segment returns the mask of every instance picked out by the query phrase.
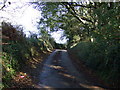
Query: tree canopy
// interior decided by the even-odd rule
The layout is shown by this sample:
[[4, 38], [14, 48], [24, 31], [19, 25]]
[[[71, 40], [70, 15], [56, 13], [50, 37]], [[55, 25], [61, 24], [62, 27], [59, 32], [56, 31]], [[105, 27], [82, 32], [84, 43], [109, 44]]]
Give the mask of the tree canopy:
[[112, 81], [112, 84], [117, 83], [118, 85], [119, 81], [118, 78], [119, 74], [118, 73], [120, 69], [119, 64], [120, 64], [119, 60], [120, 58], [118, 54], [120, 53], [120, 21], [119, 23], [120, 15], [120, 6], [119, 2], [91, 2], [87, 3], [79, 2], [43, 2], [37, 5], [39, 6], [36, 8], [42, 11], [42, 17], [40, 21], [40, 25], [44, 25], [44, 27], [49, 27], [51, 31], [56, 31], [61, 29], [64, 30], [64, 36], [67, 36], [68, 40], [68, 48], [75, 48], [72, 50], [79, 51], [73, 53], [77, 53], [79, 57], [79, 58], [83, 58], [87, 65], [94, 69], [94, 70], [98, 70], [100, 75], [108, 80]]

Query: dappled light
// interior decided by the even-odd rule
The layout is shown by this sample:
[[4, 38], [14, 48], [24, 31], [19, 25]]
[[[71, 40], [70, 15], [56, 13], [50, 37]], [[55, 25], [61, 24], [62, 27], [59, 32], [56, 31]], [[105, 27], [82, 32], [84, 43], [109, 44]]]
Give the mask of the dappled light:
[[45, 65], [51, 68], [58, 69], [62, 69], [64, 68], [60, 66], [50, 65]]
[[99, 90], [103, 90], [105, 89], [98, 86], [94, 86], [85, 84], [80, 83], [80, 84], [82, 87], [90, 89], [90, 88], [94, 90], [99, 89]]
[[53, 90], [57, 88], [68, 88], [99, 89], [101, 90], [115, 88], [120, 88], [120, 72], [119, 74], [120, 68], [120, 30], [119, 19], [120, 21], [119, 12], [119, 6], [118, 0], [102, 0], [97, 1], [93, 0], [82, 0], [79, 2], [64, 2], [59, 0], [56, 2], [41, 2], [41, 0], [1, 0], [0, 3], [0, 52], [2, 60], [1, 62], [2, 72], [2, 84], [0, 84], [0, 89], [15, 88], [34, 88], [41, 89], [39, 88], [51, 89]]
[[65, 73], [61, 73], [61, 71], [59, 74], [69, 78], [75, 79], [75, 77], [71, 75]]
[[[69, 68], [69, 67], [68, 65], [64, 66], [63, 61], [63, 60], [67, 61], [65, 59], [60, 56], [65, 54], [61, 54], [64, 52], [64, 53], [68, 53], [62, 50], [57, 50], [51, 54], [48, 58], [46, 63], [44, 64], [43, 69], [40, 75], [40, 82], [39, 84], [45, 88], [82, 88], [89, 89], [87, 88], [97, 89], [95, 88], [103, 90], [105, 89], [101, 87], [96, 85], [93, 85], [93, 83], [89, 83], [91, 82], [85, 79], [83, 82], [82, 80], [86, 77], [78, 77], [76, 71], [73, 72], [75, 73], [70, 72], [67, 68]], [[73, 68], [73, 66], [70, 66], [71, 67]]]
[[46, 85], [38, 84], [42, 87], [40, 88], [44, 88], [45, 90], [49, 89], [50, 90], [56, 90], [54, 88]]
[[[32, 35], [31, 38], [26, 38], [22, 31], [18, 31], [20, 30], [17, 28], [16, 28], [9, 23], [5, 23], [4, 21], [2, 28], [2, 34], [9, 38], [6, 38], [2, 37], [3, 42], [2, 41], [3, 49], [3, 55], [2, 59], [3, 59], [2, 63], [3, 69], [3, 80], [6, 88], [7, 87], [11, 86], [14, 87], [14, 85], [10, 83], [15, 82], [13, 83], [17, 86], [15, 87], [27, 87], [27, 84], [23, 82], [29, 82], [29, 80], [32, 82], [37, 79], [32, 75], [38, 76], [35, 74], [39, 73], [39, 67], [43, 65], [42, 64], [43, 60], [48, 53], [43, 47], [41, 51], [40, 49], [41, 45], [39, 40], [36, 40]], [[27, 81], [27, 79], [25, 75], [20, 76], [16, 73], [22, 72], [20, 71], [24, 71], [27, 75], [28, 73], [29, 78]], [[32, 84], [30, 84], [30, 87], [33, 87]], [[9, 44], [4, 44], [4, 43], [8, 43], [9, 41]], [[44, 43], [43, 46], [45, 47], [47, 47], [48, 46], [44, 46]], [[9, 31], [12, 30], [13, 30], [13, 32]], [[15, 79], [12, 78], [14, 77]], [[16, 84], [19, 83], [18, 85]]]
[[42, 58], [41, 60], [40, 57], [38, 58], [33, 58], [28, 61], [30, 62], [26, 62], [33, 68], [37, 68], [36, 65], [42, 62]]

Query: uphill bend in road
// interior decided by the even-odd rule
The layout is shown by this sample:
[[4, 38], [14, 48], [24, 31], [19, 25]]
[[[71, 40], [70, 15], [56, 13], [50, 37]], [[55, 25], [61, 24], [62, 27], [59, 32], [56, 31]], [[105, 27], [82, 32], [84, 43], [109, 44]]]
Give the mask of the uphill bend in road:
[[94, 87], [94, 83], [91, 82], [86, 79], [82, 73], [78, 72], [72, 63], [68, 55], [67, 50], [60, 50], [56, 49], [58, 50], [53, 51], [44, 64], [42, 72], [40, 74], [40, 84], [39, 82], [40, 87], [45, 88], [82, 88], [86, 89], [91, 88], [97, 88], [102, 89], [101, 87], [95, 86]]

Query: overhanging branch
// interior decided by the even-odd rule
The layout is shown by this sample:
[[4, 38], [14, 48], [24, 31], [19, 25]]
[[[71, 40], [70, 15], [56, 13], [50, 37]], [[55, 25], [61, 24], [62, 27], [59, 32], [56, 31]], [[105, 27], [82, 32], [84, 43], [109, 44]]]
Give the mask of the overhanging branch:
[[93, 23], [92, 21], [84, 17], [82, 17], [80, 18], [74, 8], [71, 4], [67, 2], [63, 2], [63, 6], [64, 4], [65, 6], [72, 15], [76, 18], [78, 18], [76, 19], [83, 23], [82, 19], [83, 20], [85, 20], [85, 21]]

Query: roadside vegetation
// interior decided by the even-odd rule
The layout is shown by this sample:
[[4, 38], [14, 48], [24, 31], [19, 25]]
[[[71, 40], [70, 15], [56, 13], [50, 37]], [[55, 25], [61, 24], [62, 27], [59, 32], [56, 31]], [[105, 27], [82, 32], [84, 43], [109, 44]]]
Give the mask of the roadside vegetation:
[[74, 53], [73, 54], [77, 55], [78, 58], [84, 62], [86, 66], [92, 69], [98, 75], [99, 75], [102, 80], [107, 83], [112, 87], [118, 88], [119, 87], [120, 79], [119, 80], [120, 75], [119, 71], [120, 71], [120, 44], [120, 26], [119, 22], [120, 16], [119, 18], [120, 11], [120, 7], [118, 2], [101, 2], [103, 3], [97, 2], [92, 2], [88, 4], [81, 2], [61, 2], [57, 3], [53, 2], [48, 2], [44, 3], [45, 2], [41, 3], [41, 7], [38, 6], [42, 12], [43, 17], [41, 20], [41, 24], [46, 24], [46, 27], [50, 27], [51, 29], [55, 31], [60, 29], [64, 30], [64, 34], [63, 37], [65, 36], [68, 38], [67, 47], [69, 51]]
[[[52, 50], [53, 50], [53, 46], [51, 42], [52, 42], [53, 39], [47, 36], [49, 36], [48, 34], [44, 35], [38, 38], [37, 35], [33, 34], [32, 33], [30, 37], [26, 37], [24, 33], [23, 34], [23, 29], [19, 26], [14, 26], [9, 23], [3, 22], [2, 25], [2, 50], [3, 48], [2, 55], [2, 68], [3, 73], [2, 78], [3, 86], [1, 86], [7, 88], [11, 87], [16, 86], [18, 85], [14, 82], [13, 84], [13, 81], [18, 81], [13, 79], [22, 79], [19, 77], [24, 76], [22, 77], [27, 76], [27, 73], [23, 72], [26, 66], [29, 67], [31, 67], [31, 72], [33, 67], [34, 69], [36, 65], [37, 64], [43, 62], [42, 57]], [[36, 60], [39, 59], [41, 60]]]
[[115, 45], [105, 46], [100, 44], [102, 43], [82, 42], [80, 43], [71, 49], [70, 49], [72, 53], [76, 55], [79, 59], [80, 60], [79, 63], [82, 59], [82, 62], [87, 66], [85, 67], [91, 68], [92, 71], [96, 73], [99, 77], [101, 77], [102, 80], [112, 87], [117, 87], [118, 89], [120, 81], [119, 78], [120, 74], [119, 73], [120, 68], [119, 65], [120, 64], [119, 59], [120, 59], [119, 54], [119, 45]]
[[[25, 65], [29, 62], [31, 58], [37, 57], [40, 53], [44, 53], [47, 51], [51, 51], [56, 48], [63, 49], [67, 49], [74, 54], [76, 54], [79, 59], [77, 59], [83, 61], [85, 65], [94, 71], [102, 80], [110, 85], [110, 87], [118, 88], [119, 87], [120, 79], [119, 80], [120, 74], [120, 41], [120, 25], [119, 21], [120, 17], [120, 6], [119, 2], [92, 2], [88, 3], [82, 2], [41, 2], [37, 1], [39, 2], [31, 2], [29, 3], [34, 4], [34, 8], [40, 11], [41, 11], [41, 18], [38, 23], [40, 23], [38, 27], [40, 31], [39, 35], [41, 36], [39, 38], [37, 35], [33, 34], [29, 37], [28, 38], [24, 36], [23, 29], [19, 26], [14, 26], [9, 23], [4, 22], [2, 23], [3, 43], [2, 41], [3, 47], [3, 57], [2, 55], [3, 63], [3, 81], [4, 87], [9, 87], [11, 86], [10, 82], [18, 71], [20, 71], [24, 65]], [[56, 44], [53, 38], [50, 37], [49, 31], [53, 32], [63, 30], [65, 34], [61, 37], [65, 37], [68, 39], [67, 44], [62, 45], [60, 44]]]

